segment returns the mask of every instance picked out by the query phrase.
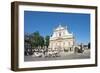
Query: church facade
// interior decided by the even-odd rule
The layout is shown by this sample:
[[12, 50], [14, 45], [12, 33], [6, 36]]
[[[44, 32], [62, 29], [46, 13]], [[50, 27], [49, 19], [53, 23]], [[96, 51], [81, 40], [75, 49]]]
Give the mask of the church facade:
[[49, 44], [49, 48], [53, 49], [54, 51], [56, 49], [60, 51], [60, 52], [64, 52], [64, 51], [68, 52], [75, 51], [73, 49], [74, 43], [75, 45], [75, 40], [73, 35], [71, 32], [70, 34], [67, 27], [62, 27], [64, 26], [60, 25], [58, 27], [54, 29], [52, 36], [50, 37]]

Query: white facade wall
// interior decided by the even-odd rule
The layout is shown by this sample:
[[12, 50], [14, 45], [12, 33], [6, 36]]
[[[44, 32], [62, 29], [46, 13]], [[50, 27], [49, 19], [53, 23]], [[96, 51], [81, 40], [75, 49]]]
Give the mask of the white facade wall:
[[74, 40], [73, 34], [69, 33], [66, 27], [62, 27], [60, 24], [54, 31], [52, 36], [50, 38], [50, 43], [49, 48], [55, 49], [55, 48], [68, 49], [68, 48], [73, 46], [75, 41]]

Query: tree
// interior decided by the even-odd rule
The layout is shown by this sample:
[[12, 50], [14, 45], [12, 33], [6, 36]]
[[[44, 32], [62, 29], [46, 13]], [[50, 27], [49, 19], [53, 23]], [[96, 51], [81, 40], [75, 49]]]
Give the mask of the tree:
[[38, 31], [33, 33], [32, 34], [32, 41], [31, 39], [33, 47], [38, 48], [39, 45], [40, 35]]
[[39, 39], [39, 47], [40, 45], [42, 49], [44, 45], [44, 37], [40, 36]]
[[24, 38], [24, 47], [25, 51], [24, 54], [27, 55], [32, 55], [32, 47], [30, 39], [29, 35], [30, 37], [29, 33], [25, 33]]
[[90, 49], [90, 41], [88, 44], [88, 49]]
[[35, 48], [40, 48], [41, 46], [41, 49], [44, 45], [44, 37], [40, 35], [38, 31], [36, 32], [35, 32], [31, 34], [32, 38], [31, 37], [32, 46]]
[[26, 43], [30, 45], [32, 48], [30, 37], [29, 33], [25, 33], [24, 38], [24, 43]]
[[24, 38], [25, 42], [27, 42], [28, 44], [29, 40], [29, 34], [27, 33], [25, 33]]
[[49, 43], [50, 36], [46, 36], [45, 39], [45, 45], [48, 49]]
[[42, 37], [38, 31], [35, 32], [29, 35], [25, 35], [25, 41], [29, 43], [30, 44], [32, 48], [36, 49], [40, 49], [44, 47], [45, 45], [48, 49], [49, 43], [49, 38], [51, 37], [47, 36], [44, 38], [43, 35]]

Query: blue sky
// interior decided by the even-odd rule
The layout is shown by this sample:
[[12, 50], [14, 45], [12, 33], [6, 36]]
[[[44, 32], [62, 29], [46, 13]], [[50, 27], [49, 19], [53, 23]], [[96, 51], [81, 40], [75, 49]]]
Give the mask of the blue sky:
[[24, 11], [24, 32], [31, 33], [37, 31], [39, 31], [42, 36], [50, 35], [48, 36], [52, 35], [53, 29], [55, 28], [60, 24], [63, 26], [67, 26], [69, 31], [69, 32], [73, 32], [74, 35], [77, 43], [88, 43], [90, 40], [90, 14], [86, 14], [72, 13], [63, 13], [59, 12], [61, 13], [55, 12], [47, 12], [31, 11]]

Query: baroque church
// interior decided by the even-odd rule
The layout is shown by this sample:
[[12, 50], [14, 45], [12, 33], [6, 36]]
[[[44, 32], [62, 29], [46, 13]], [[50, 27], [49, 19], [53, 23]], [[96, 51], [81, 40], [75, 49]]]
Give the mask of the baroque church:
[[50, 37], [49, 44], [49, 48], [54, 49], [52, 50], [58, 49], [60, 51], [64, 52], [65, 51], [69, 52], [74, 51], [73, 47], [75, 43], [75, 41], [74, 37], [72, 33], [69, 33], [68, 28], [61, 25], [58, 26], [58, 27], [54, 29], [52, 36]]

